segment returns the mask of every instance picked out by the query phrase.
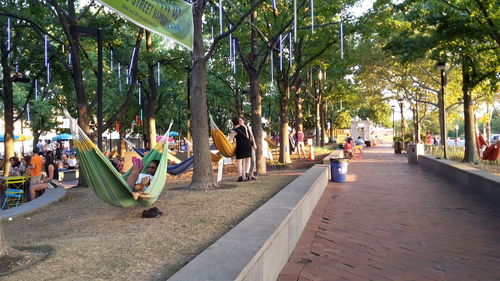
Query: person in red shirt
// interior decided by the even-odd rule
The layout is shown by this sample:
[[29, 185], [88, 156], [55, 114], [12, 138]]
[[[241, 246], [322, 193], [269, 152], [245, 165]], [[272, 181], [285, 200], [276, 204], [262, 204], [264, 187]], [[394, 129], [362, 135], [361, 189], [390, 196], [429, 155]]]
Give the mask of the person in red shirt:
[[350, 139], [345, 143], [344, 148], [344, 157], [351, 159], [353, 156], [353, 143], [352, 139]]
[[426, 139], [426, 143], [427, 145], [431, 145], [432, 143], [433, 138], [432, 137], [430, 133], [427, 133]]

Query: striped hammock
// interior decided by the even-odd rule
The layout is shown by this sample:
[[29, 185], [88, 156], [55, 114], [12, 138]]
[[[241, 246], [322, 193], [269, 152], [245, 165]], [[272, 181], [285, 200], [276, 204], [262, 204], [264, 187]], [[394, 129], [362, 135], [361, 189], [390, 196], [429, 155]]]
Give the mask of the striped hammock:
[[134, 200], [132, 196], [133, 189], [127, 184], [126, 179], [130, 174], [132, 169], [122, 175], [113, 167], [111, 163], [92, 141], [88, 137], [78, 125], [76, 120], [70, 116], [68, 112], [64, 108], [64, 113], [66, 117], [70, 122], [70, 128], [73, 139], [73, 143], [80, 161], [80, 169], [85, 177], [87, 183], [96, 195], [99, 198], [106, 203], [118, 207], [144, 206], [153, 204], [157, 199], [164, 188], [167, 176], [167, 167], [168, 163], [167, 158], [168, 153], [161, 153], [168, 150], [165, 143], [159, 142], [155, 148], [145, 155], [142, 161], [143, 165], [142, 173], [147, 173], [147, 166], [153, 160], [160, 160], [160, 163], [149, 187], [146, 192], [151, 196], [151, 200]]

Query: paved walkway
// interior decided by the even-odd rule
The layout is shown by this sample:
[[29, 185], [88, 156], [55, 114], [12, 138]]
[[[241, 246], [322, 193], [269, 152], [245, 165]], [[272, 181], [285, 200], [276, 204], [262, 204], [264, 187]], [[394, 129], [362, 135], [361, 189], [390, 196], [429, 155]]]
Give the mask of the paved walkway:
[[362, 160], [351, 161], [346, 183], [330, 183], [317, 206], [287, 265], [279, 276], [278, 281], [299, 280], [480, 280], [500, 280], [500, 209], [478, 196], [458, 186], [441, 179], [418, 166], [408, 165], [406, 156], [393, 154], [391, 147], [378, 147], [366, 150]]

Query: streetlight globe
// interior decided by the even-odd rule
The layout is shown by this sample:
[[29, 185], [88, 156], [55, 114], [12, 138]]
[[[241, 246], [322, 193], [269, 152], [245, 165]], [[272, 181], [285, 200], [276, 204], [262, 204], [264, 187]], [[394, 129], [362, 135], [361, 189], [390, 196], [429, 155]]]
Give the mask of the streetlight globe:
[[439, 70], [444, 70], [446, 66], [446, 63], [444, 62], [438, 62], [436, 65], [436, 69]]

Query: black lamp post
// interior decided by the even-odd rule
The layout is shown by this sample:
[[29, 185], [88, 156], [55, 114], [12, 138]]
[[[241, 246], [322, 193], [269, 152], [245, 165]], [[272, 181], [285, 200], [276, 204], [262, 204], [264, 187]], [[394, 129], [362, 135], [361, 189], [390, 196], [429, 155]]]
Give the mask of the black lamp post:
[[401, 98], [397, 100], [400, 108], [401, 116], [401, 137], [403, 142], [404, 142], [404, 138], [405, 132], [404, 127], [405, 129], [404, 122], [405, 122], [404, 120], [403, 105], [403, 99]]
[[436, 70], [440, 70], [440, 74], [441, 82], [439, 96], [438, 100], [439, 106], [439, 116], [440, 126], [441, 144], [443, 147], [443, 158], [447, 160], [447, 149], [446, 126], [445, 116], [444, 97], [444, 92], [445, 76], [444, 72], [446, 65], [444, 62], [439, 62], [436, 66]]
[[393, 105], [391, 106], [392, 112], [392, 123], [393, 133], [393, 137], [397, 136], [396, 135], [395, 130], [395, 106]]
[[97, 123], [98, 127], [97, 132], [97, 144], [99, 149], [102, 150], [103, 118], [103, 63], [102, 40], [102, 32], [100, 28], [95, 28], [80, 26], [71, 26], [71, 33], [75, 35], [81, 36], [96, 37], [98, 46], [98, 55], [97, 78]]

